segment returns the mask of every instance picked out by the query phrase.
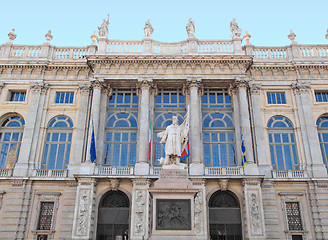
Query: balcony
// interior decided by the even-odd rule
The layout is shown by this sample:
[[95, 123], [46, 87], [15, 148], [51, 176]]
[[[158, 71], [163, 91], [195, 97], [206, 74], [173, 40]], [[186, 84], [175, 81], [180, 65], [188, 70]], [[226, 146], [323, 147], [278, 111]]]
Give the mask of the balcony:
[[308, 176], [306, 171], [304, 170], [272, 170], [272, 177], [275, 178], [288, 178], [292, 179], [299, 178], [307, 178]]
[[12, 176], [13, 169], [0, 169], [0, 177], [7, 177]]
[[205, 167], [205, 175], [208, 176], [213, 176], [220, 175], [224, 176], [239, 175], [244, 175], [244, 172], [243, 167], [239, 166], [237, 167]]
[[65, 169], [34, 169], [32, 175], [34, 177], [38, 177], [49, 178], [47, 177], [54, 178], [58, 178], [67, 177], [68, 173], [69, 172]]
[[100, 167], [96, 167], [95, 171], [95, 175], [134, 175], [134, 166], [122, 167], [112, 167], [98, 166]]

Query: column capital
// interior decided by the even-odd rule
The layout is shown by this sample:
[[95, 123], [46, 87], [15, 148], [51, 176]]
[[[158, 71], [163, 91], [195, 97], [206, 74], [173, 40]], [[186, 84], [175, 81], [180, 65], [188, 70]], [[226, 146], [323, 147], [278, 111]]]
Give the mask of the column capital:
[[256, 83], [252, 82], [254, 83], [249, 83], [249, 87], [251, 92], [251, 94], [255, 95], [259, 95], [260, 93], [260, 92], [262, 85], [261, 83]]
[[46, 93], [49, 88], [49, 84], [47, 84], [40, 82], [31, 82], [30, 84], [30, 88], [31, 92], [35, 93], [39, 93], [46, 94]]
[[245, 87], [245, 88], [249, 86], [249, 83], [250, 79], [246, 77], [242, 76], [237, 76], [235, 80], [235, 83], [236, 87]]
[[242, 182], [243, 186], [250, 185], [251, 185], [255, 186], [260, 185], [261, 181], [261, 179], [257, 178], [244, 178]]
[[133, 186], [141, 186], [150, 187], [151, 183], [151, 179], [139, 178], [135, 178], [137, 179], [132, 179], [132, 182]]
[[142, 89], [149, 90], [151, 95], [157, 95], [157, 86], [153, 83], [153, 79], [149, 77], [140, 77], [142, 78], [138, 78], [137, 87], [136, 85], [137, 91], [137, 93], [140, 97]]
[[299, 82], [293, 83], [292, 82], [291, 87], [293, 90], [295, 95], [298, 94], [305, 93], [309, 93], [311, 88], [311, 83], [306, 81], [301, 81], [303, 82]]
[[100, 90], [104, 88], [104, 81], [103, 79], [95, 78], [91, 78], [90, 81], [91, 83], [91, 87], [94, 89], [98, 89]]
[[79, 88], [81, 95], [88, 95], [90, 91], [91, 87], [91, 85], [89, 84], [84, 83], [80, 83], [79, 86]]
[[190, 94], [190, 90], [193, 88], [196, 88], [198, 90], [198, 94], [199, 96], [203, 95], [204, 89], [203, 90], [202, 78], [198, 77], [188, 77], [186, 80], [186, 84], [184, 84], [183, 89], [183, 94], [186, 95]]

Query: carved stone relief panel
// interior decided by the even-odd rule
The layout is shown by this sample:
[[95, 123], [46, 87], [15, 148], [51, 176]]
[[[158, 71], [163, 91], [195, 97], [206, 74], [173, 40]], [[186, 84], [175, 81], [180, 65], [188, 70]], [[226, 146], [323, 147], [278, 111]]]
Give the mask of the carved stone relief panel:
[[145, 208], [146, 201], [145, 199], [146, 195], [146, 191], [144, 190], [137, 190], [136, 193], [136, 199], [135, 218], [135, 235], [144, 235], [144, 231], [145, 217], [146, 219], [145, 213], [146, 215]]
[[89, 189], [80, 189], [79, 194], [79, 202], [78, 206], [76, 230], [76, 235], [81, 236], [85, 236], [87, 233], [88, 227], [89, 211], [90, 191]]
[[196, 195], [194, 202], [194, 226], [196, 235], [202, 235], [203, 229], [204, 228], [203, 223], [204, 214], [206, 214], [203, 211], [203, 192], [201, 189]]

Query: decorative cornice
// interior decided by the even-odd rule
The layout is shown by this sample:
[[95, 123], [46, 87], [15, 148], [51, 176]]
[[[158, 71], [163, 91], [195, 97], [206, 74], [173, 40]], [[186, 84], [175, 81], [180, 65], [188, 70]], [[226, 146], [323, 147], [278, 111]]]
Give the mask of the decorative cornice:
[[251, 185], [255, 186], [260, 184], [261, 183], [261, 179], [255, 178], [247, 178], [243, 179], [243, 186], [250, 185]]
[[151, 183], [151, 179], [147, 179], [141, 178], [143, 179], [132, 179], [132, 182], [133, 186], [145, 186], [149, 187]]

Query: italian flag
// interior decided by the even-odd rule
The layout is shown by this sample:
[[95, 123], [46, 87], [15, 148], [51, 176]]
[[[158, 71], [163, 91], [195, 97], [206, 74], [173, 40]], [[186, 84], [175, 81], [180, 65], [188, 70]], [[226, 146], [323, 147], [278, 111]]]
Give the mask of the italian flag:
[[151, 120], [149, 116], [149, 147], [148, 156], [148, 160], [150, 160], [151, 154]]

